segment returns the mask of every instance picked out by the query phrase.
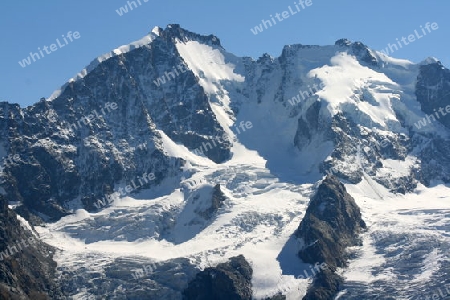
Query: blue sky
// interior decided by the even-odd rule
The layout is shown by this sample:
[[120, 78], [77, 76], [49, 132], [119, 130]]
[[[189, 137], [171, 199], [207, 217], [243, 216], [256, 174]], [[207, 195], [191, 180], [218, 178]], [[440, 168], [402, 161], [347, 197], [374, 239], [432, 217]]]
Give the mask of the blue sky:
[[[167, 0], [162, 1], [148, 0], [139, 0], [138, 7], [121, 16], [115, 10], [128, 4], [126, 0], [80, 0], [74, 1], [48, 0], [42, 1], [17, 0], [13, 1], [2, 1], [0, 22], [1, 50], [0, 100], [27, 106], [36, 102], [42, 97], [47, 97], [97, 57], [113, 49], [141, 38], [155, 26], [165, 27], [169, 24], [176, 23], [188, 30], [202, 34], [213, 34], [219, 37], [224, 48], [237, 55], [257, 58], [265, 52], [278, 57], [285, 44], [313, 44], [324, 45], [333, 44], [337, 39], [345, 37], [353, 41], [361, 41], [373, 49], [381, 50], [396, 42], [396, 38], [406, 37], [429, 22], [436, 22], [440, 27], [390, 55], [419, 62], [429, 56], [437, 57], [446, 67], [450, 67], [449, 41], [450, 25], [450, 1], [414, 1], [311, 0], [313, 4], [304, 8], [297, 4], [301, 10], [255, 36], [250, 29], [260, 24], [262, 19], [269, 20], [269, 16], [288, 11], [289, 5], [295, 12], [295, 4], [298, 0], [257, 1], [251, 0], [206, 1], [202, 0], [185, 1]], [[58, 39], [63, 46], [39, 59], [24, 68], [17, 63], [27, 57], [30, 52], [38, 52], [38, 47], [49, 46]], [[66, 36], [69, 31], [78, 31], [81, 37], [65, 44], [62, 35]]]

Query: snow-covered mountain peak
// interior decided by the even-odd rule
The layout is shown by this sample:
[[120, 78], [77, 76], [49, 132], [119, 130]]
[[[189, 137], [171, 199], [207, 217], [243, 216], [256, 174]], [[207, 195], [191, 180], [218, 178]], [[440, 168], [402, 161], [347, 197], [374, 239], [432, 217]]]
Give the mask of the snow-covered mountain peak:
[[149, 34], [129, 44], [121, 46], [96, 58], [85, 68], [72, 78], [58, 90], [54, 91], [48, 100], [53, 100], [58, 97], [65, 88], [71, 83], [83, 78], [103, 62], [113, 57], [122, 55], [144, 46], [148, 46], [156, 39], [160, 38], [167, 42], [175, 43], [178, 41], [188, 42], [189, 41], [196, 41], [203, 44], [222, 48], [219, 40], [216, 36], [212, 35], [205, 36], [191, 32], [183, 28], [178, 24], [168, 24], [165, 30], [158, 26], [154, 27]]
[[441, 63], [437, 58], [433, 57], [427, 57], [427, 58], [420, 62], [419, 65], [425, 65], [437, 63], [441, 64]]
[[352, 43], [351, 41], [345, 38], [342, 38], [338, 40], [335, 43], [336, 47], [337, 46], [347, 47], [351, 45]]
[[208, 45], [221, 47], [220, 41], [217, 36], [211, 34], [206, 36], [192, 32], [183, 28], [178, 24], [169, 24], [165, 29], [160, 32], [160, 37], [164, 38], [167, 41], [172, 40], [173, 42], [180, 41], [186, 42], [189, 41], [196, 41], [200, 43]]
[[150, 31], [153, 33], [158, 36], [160, 36], [161, 31], [163, 31], [163, 29], [161, 27], [157, 26], [156, 26]]
[[[322, 81], [324, 88], [316, 93], [322, 99], [326, 100], [328, 104], [328, 109], [334, 114], [345, 112], [353, 115], [362, 112], [366, 115], [353, 121], [365, 124], [367, 122], [361, 122], [369, 116], [369, 120], [386, 128], [387, 122], [398, 121], [390, 101], [392, 97], [399, 99], [400, 87], [386, 76], [385, 74], [377, 72], [367, 67], [361, 66], [355, 58], [345, 53], [339, 53], [330, 60], [331, 66], [327, 65], [312, 70], [307, 74]], [[386, 89], [390, 89], [394, 93], [386, 93]], [[396, 88], [398, 92], [394, 92]], [[361, 97], [357, 97], [359, 93]]]

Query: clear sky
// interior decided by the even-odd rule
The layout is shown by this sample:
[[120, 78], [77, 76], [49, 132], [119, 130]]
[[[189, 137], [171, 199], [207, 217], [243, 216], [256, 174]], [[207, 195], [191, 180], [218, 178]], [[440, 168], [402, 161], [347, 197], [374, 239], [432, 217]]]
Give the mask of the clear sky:
[[[1, 46], [0, 65], [0, 100], [27, 106], [36, 102], [42, 97], [47, 97], [97, 57], [118, 47], [139, 39], [156, 26], [164, 27], [175, 22], [188, 30], [202, 34], [213, 34], [217, 36], [226, 50], [240, 56], [260, 57], [264, 52], [278, 57], [285, 44], [307, 44], [328, 45], [343, 37], [356, 41], [361, 41], [373, 49], [380, 50], [417, 30], [422, 37], [394, 52], [390, 56], [419, 62], [429, 56], [437, 57], [446, 67], [450, 67], [449, 43], [450, 23], [450, 0], [416, 0], [404, 1], [380, 0], [376, 1], [352, 0], [313, 0], [311, 5], [302, 7], [297, 0], [238, 0], [216, 1], [194, 0], [190, 1], [170, 0], [159, 1], [149, 0], [134, 0], [138, 7], [121, 16], [115, 11], [127, 4], [127, 0], [42, 0], [2, 0], [0, 6], [1, 10], [0, 25]], [[19, 63], [33, 52], [55, 43], [58, 38], [62, 46], [56, 45], [40, 58], [23, 68]], [[269, 20], [272, 14], [277, 24], [256, 35], [250, 30], [261, 23], [262, 19]], [[436, 22], [439, 28], [423, 36], [420, 26], [424, 27], [427, 22]], [[67, 37], [68, 31], [79, 32], [78, 39], [72, 38], [72, 43]], [[285, 11], [286, 20], [279, 14], [280, 22], [274, 15]], [[289, 12], [289, 5], [295, 14]], [[66, 37], [67, 44], [62, 36]]]

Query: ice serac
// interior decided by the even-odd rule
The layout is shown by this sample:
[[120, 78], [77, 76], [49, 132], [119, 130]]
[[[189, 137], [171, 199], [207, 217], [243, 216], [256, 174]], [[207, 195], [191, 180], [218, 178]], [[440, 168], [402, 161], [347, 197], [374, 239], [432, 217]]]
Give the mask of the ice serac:
[[[64, 267], [60, 267], [61, 271], [61, 285], [64, 292], [69, 295], [75, 294], [79, 291], [88, 288], [90, 295], [107, 295], [116, 299], [181, 299], [181, 294], [189, 282], [199, 271], [187, 258], [181, 258], [173, 259], [162, 262], [151, 262], [139, 257], [122, 257], [108, 263], [104, 268], [104, 272], [89, 272], [89, 269], [82, 267], [75, 269]], [[92, 284], [96, 282], [100, 282], [103, 284]]]
[[324, 263], [328, 266], [315, 278], [306, 295], [303, 299], [307, 300], [314, 299], [320, 300], [330, 299], [336, 294], [339, 289], [339, 284], [344, 281], [336, 273], [337, 268], [344, 268], [348, 265], [349, 253], [347, 248], [361, 244], [359, 235], [366, 228], [366, 224], [362, 219], [360, 210], [355, 201], [348, 193], [344, 185], [335, 176], [327, 176], [324, 181], [320, 184], [316, 193], [311, 199], [303, 219], [296, 233], [297, 237], [302, 239], [304, 246], [299, 253], [299, 257], [305, 262], [313, 264], [320, 263]]

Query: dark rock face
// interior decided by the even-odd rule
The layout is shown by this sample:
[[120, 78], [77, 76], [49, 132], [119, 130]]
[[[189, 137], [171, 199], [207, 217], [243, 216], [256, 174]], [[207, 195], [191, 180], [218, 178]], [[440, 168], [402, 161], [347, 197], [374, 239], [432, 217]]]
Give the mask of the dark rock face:
[[347, 258], [345, 248], [359, 243], [358, 235], [366, 226], [364, 222], [361, 218], [360, 210], [353, 199], [347, 192], [343, 184], [334, 176], [328, 176], [320, 185], [317, 192], [312, 198], [305, 215], [298, 229], [296, 235], [304, 240], [306, 246], [299, 254], [303, 261], [308, 263], [325, 262], [330, 268], [345, 267]]
[[335, 43], [336, 46], [345, 47], [349, 46], [351, 45], [351, 41], [345, 38], [344, 38], [337, 40]]
[[[431, 120], [435, 120], [441, 123], [445, 126], [450, 129], [450, 114], [446, 112], [445, 108], [450, 104], [450, 70], [444, 68], [440, 62], [420, 66], [420, 74], [417, 79], [416, 88], [416, 92], [417, 99], [421, 104], [421, 110], [425, 113], [429, 115]], [[443, 109], [440, 113], [439, 108]]]
[[[421, 109], [427, 116], [425, 120], [427, 124], [433, 122], [439, 122], [446, 127], [450, 129], [450, 115], [446, 109], [450, 104], [450, 70], [444, 68], [440, 62], [437, 62], [421, 66], [417, 80], [415, 93], [421, 105]], [[416, 171], [416, 176], [420, 182], [428, 186], [432, 180], [441, 180], [446, 183], [450, 182], [450, 145], [448, 140], [438, 135], [430, 134], [421, 134], [412, 132], [412, 142], [414, 147], [424, 143], [424, 146], [420, 148], [418, 155], [420, 159], [420, 167]]]
[[316, 135], [319, 130], [323, 129], [320, 125], [322, 122], [319, 115], [321, 106], [321, 102], [316, 101], [308, 109], [304, 118], [303, 117], [299, 118], [297, 131], [294, 140], [294, 145], [300, 150], [311, 142], [312, 137]]
[[417, 135], [413, 138], [414, 142], [428, 141], [428, 145], [420, 150], [420, 168], [416, 172], [418, 179], [427, 186], [429, 186], [432, 180], [437, 178], [446, 183], [450, 183], [450, 141], [437, 137], [425, 137]]
[[333, 270], [326, 269], [316, 275], [311, 285], [308, 289], [307, 294], [303, 298], [303, 300], [321, 300], [319, 299], [328, 300], [332, 300], [339, 289], [343, 282], [343, 278], [335, 273]]
[[218, 210], [220, 208], [223, 206], [223, 203], [227, 198], [223, 193], [220, 188], [220, 184], [216, 184], [213, 189], [212, 195], [211, 198], [211, 206], [206, 210], [198, 213], [206, 219], [209, 220]]
[[368, 65], [370, 67], [376, 67], [378, 66], [378, 62], [375, 56], [372, 55], [368, 47], [364, 44], [360, 42], [356, 42], [352, 43], [350, 40], [343, 38], [343, 39], [336, 40], [335, 45], [340, 47], [349, 48], [354, 55], [363, 63]]
[[328, 269], [321, 273], [317, 276], [304, 299], [328, 299], [337, 292], [342, 279], [335, 273], [336, 267], [346, 267], [348, 256], [346, 248], [350, 246], [358, 245], [360, 242], [358, 235], [362, 230], [366, 228], [365, 222], [362, 220], [360, 210], [353, 199], [347, 192], [343, 184], [334, 176], [327, 176], [325, 180], [321, 183], [315, 195], [312, 197], [304, 217], [296, 233], [296, 236], [303, 239], [305, 246], [299, 253], [300, 258], [305, 262], [310, 263], [323, 262], [327, 264]]
[[229, 262], [220, 264], [215, 267], [207, 268], [203, 271], [197, 274], [195, 279], [189, 283], [188, 287], [184, 292], [184, 299], [189, 300], [210, 300], [214, 299], [219, 300], [248, 300], [252, 299], [252, 288], [251, 281], [253, 270], [249, 264], [241, 254], [240, 256], [230, 258]]
[[371, 53], [368, 47], [362, 43], [360, 42], [356, 42], [352, 43], [351, 48], [356, 57], [362, 62], [370, 66], [374, 67], [378, 66], [378, 62], [376, 58]]
[[62, 299], [62, 293], [56, 283], [55, 272], [56, 264], [52, 259], [52, 253], [54, 253], [55, 249], [43, 243], [33, 236], [29, 230], [22, 228], [17, 219], [16, 214], [7, 208], [7, 203], [4, 197], [0, 195], [0, 285], [0, 299], [22, 299], [26, 300], [45, 299]]

